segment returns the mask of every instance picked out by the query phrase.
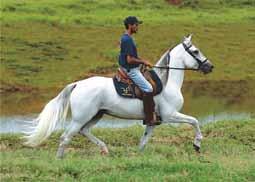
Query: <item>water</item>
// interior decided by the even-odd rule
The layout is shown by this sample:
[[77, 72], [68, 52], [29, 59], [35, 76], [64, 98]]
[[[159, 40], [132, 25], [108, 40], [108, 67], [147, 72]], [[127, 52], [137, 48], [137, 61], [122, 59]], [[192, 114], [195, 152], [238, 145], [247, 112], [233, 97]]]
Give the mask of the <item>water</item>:
[[[188, 115], [196, 117], [202, 125], [207, 123], [225, 120], [231, 121], [238, 120], [249, 120], [255, 118], [255, 85], [253, 82], [245, 81], [230, 81], [226, 80], [224, 81], [212, 81], [208, 82], [206, 81], [188, 82], [184, 83], [184, 87], [182, 89], [185, 101], [181, 112]], [[30, 114], [40, 112], [45, 104], [54, 97], [56, 96], [57, 91], [47, 92], [23, 93], [5, 93], [0, 95], [1, 99], [0, 116], [0, 133], [18, 133], [28, 128], [24, 126], [24, 121], [30, 121], [37, 117], [38, 114]], [[110, 117], [103, 117], [95, 127], [106, 128], [118, 128], [129, 127], [137, 124], [141, 126], [141, 121], [133, 120], [122, 120]], [[67, 122], [64, 127], [66, 127], [69, 122]], [[61, 126], [57, 127], [61, 129]]]
[[[36, 123], [32, 123], [28, 124], [27, 121], [31, 121], [36, 118], [36, 115], [29, 115], [27, 116], [18, 116], [4, 117], [0, 117], [0, 133], [20, 133], [23, 131], [28, 131], [28, 128], [36, 125]], [[198, 119], [201, 125], [207, 124], [208, 123], [226, 120], [236, 121], [241, 120], [248, 120], [252, 119], [252, 115], [248, 113], [219, 113], [217, 114], [213, 114], [203, 117], [198, 117]], [[136, 125], [142, 125], [142, 121], [138, 120], [129, 120], [119, 119], [104, 117], [95, 125], [95, 128], [123, 128], [130, 127]], [[69, 118], [66, 123], [65, 122], [63, 126], [58, 125], [57, 130], [67, 127], [70, 122]], [[177, 126], [179, 125], [173, 124], [173, 126]]]
[[[0, 117], [0, 133], [19, 133], [23, 131], [28, 131], [28, 128], [31, 127], [35, 126], [37, 124], [32, 120], [36, 118], [36, 115], [30, 115], [28, 116], [18, 116], [4, 117]], [[93, 127], [100, 128], [122, 128], [129, 127], [135, 125], [140, 125], [142, 124], [141, 121], [135, 120], [129, 120], [115, 119], [103, 118]], [[70, 119], [67, 119], [63, 126], [59, 125], [57, 126], [57, 130], [67, 127], [70, 122]]]

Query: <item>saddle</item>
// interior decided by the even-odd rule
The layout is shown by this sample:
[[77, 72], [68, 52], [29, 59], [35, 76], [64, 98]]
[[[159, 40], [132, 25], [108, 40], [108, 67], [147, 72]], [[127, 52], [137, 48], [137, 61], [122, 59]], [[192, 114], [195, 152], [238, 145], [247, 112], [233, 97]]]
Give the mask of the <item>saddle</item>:
[[[137, 98], [142, 100], [143, 96], [143, 91], [131, 80], [123, 69], [119, 68], [117, 72], [113, 78], [114, 85], [116, 90], [118, 94], [119, 95], [126, 98]], [[153, 89], [153, 96], [157, 95], [161, 92], [163, 88], [162, 83], [160, 79], [154, 70], [149, 70], [142, 67], [141, 70], [141, 72], [146, 79], [152, 85]]]

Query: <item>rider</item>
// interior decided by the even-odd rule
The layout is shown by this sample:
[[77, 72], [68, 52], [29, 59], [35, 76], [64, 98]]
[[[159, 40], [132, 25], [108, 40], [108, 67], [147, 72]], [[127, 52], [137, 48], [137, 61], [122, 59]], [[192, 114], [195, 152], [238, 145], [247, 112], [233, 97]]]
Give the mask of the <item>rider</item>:
[[145, 117], [144, 121], [146, 125], [151, 125], [149, 126], [160, 124], [160, 123], [161, 122], [157, 121], [156, 114], [154, 108], [155, 104], [153, 98], [153, 89], [151, 84], [145, 79], [140, 70], [140, 65], [143, 64], [150, 67], [154, 66], [148, 61], [138, 57], [136, 45], [134, 41], [131, 36], [138, 31], [138, 25], [142, 23], [142, 21], [140, 21], [134, 16], [130, 16], [126, 18], [125, 17], [124, 23], [126, 30], [125, 32], [122, 36], [120, 42], [120, 48], [119, 63], [122, 69], [126, 72], [129, 77], [143, 92], [143, 102]]

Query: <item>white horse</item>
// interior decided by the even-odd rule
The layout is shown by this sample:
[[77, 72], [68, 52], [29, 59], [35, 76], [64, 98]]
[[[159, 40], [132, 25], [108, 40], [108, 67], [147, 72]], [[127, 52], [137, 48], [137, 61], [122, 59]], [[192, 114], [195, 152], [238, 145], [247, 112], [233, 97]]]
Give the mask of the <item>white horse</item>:
[[[57, 97], [53, 98], [44, 108], [36, 120], [38, 123], [31, 131], [26, 133], [25, 138], [27, 140], [25, 144], [31, 146], [37, 146], [47, 138], [55, 129], [57, 122], [64, 122], [70, 105], [72, 117], [72, 120], [68, 127], [61, 136], [58, 150], [57, 157], [62, 158], [64, 154], [64, 150], [75, 134], [79, 133], [87, 137], [91, 141], [99, 146], [103, 154], [109, 153], [105, 143], [90, 133], [90, 128], [95, 125], [104, 114], [108, 114], [116, 117], [130, 119], [137, 119], [141, 120], [144, 118], [143, 105], [141, 100], [124, 98], [117, 94], [114, 87], [112, 78], [100, 77], [92, 77], [90, 78], [72, 83], [66, 86]], [[195, 130], [195, 137], [193, 145], [198, 152], [199, 150], [202, 137], [198, 121], [196, 118], [183, 114], [179, 112], [183, 105], [184, 101], [181, 91], [183, 82], [185, 69], [193, 69], [202, 71], [204, 73], [212, 72], [213, 66], [207, 58], [191, 43], [191, 35], [184, 38], [184, 41], [172, 49], [165, 52], [155, 66], [155, 71], [161, 79], [164, 86], [162, 92], [158, 95], [154, 97], [155, 103], [155, 110], [160, 117], [163, 123], [187, 123], [192, 125]], [[139, 148], [143, 150], [151, 135], [155, 126], [147, 126], [140, 142]]]

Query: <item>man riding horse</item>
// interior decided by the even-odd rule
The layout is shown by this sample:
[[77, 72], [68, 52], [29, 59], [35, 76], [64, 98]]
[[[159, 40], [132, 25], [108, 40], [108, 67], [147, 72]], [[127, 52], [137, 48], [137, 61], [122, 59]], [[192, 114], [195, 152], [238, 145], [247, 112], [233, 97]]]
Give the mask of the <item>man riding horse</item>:
[[133, 34], [137, 33], [139, 24], [143, 22], [138, 20], [135, 16], [128, 16], [124, 21], [125, 28], [126, 30], [124, 34], [122, 36], [120, 41], [120, 45], [119, 64], [121, 68], [128, 76], [143, 92], [143, 102], [145, 118], [144, 119], [144, 123], [151, 126], [161, 124], [159, 123], [161, 122], [157, 121], [157, 118], [154, 107], [155, 106], [153, 98], [153, 88], [151, 84], [145, 79], [140, 70], [140, 65], [145, 64], [143, 65], [151, 67], [153, 66], [149, 61], [139, 58], [138, 55], [136, 45], [132, 37]]
[[[150, 73], [154, 73], [159, 77], [156, 81], [159, 79], [164, 86], [156, 87], [157, 89], [153, 89], [153, 93], [159, 93], [153, 100], [151, 87], [155, 87], [155, 84], [150, 80], [151, 86], [144, 78], [139, 69], [139, 65], [143, 64], [148, 66], [152, 66], [148, 61], [142, 60], [138, 57], [136, 47], [131, 35], [137, 32], [140, 22], [134, 17], [127, 17], [124, 22], [126, 29], [126, 33], [121, 37], [120, 64], [126, 73], [145, 93], [143, 97], [139, 93], [139, 97], [133, 97], [133, 95], [138, 96], [136, 93], [129, 94], [129, 90], [135, 90], [132, 82], [132, 88], [124, 86], [118, 87], [121, 83], [115, 84], [118, 76], [111, 78], [96, 76], [68, 84], [57, 96], [47, 103], [42, 111], [36, 119], [31, 122], [37, 126], [29, 127], [25, 133], [26, 145], [34, 147], [39, 145], [51, 135], [58, 125], [65, 122], [69, 108], [70, 108], [72, 120], [61, 136], [57, 156], [59, 158], [63, 158], [65, 149], [75, 134], [80, 133], [100, 147], [102, 154], [106, 154], [109, 152], [105, 143], [90, 132], [90, 129], [106, 114], [120, 118], [133, 119], [144, 119], [147, 124], [145, 131], [140, 141], [139, 147], [142, 151], [151, 136], [156, 124], [156, 120], [153, 106], [155, 101], [156, 105], [155, 109], [162, 123], [186, 123], [191, 125], [195, 131], [195, 135], [193, 145], [195, 150], [199, 152], [203, 137], [199, 125], [199, 121], [194, 117], [181, 113], [180, 111], [184, 103], [184, 99], [181, 90], [184, 79], [184, 70], [191, 70], [200, 71], [205, 74], [212, 73], [214, 66], [192, 42], [192, 36], [184, 37], [184, 40], [173, 48], [166, 51], [156, 63], [154, 72], [150, 71]], [[125, 99], [124, 95], [127, 97], [143, 99], [144, 107], [140, 100], [136, 99]], [[123, 90], [124, 96], [120, 97], [119, 90]]]

